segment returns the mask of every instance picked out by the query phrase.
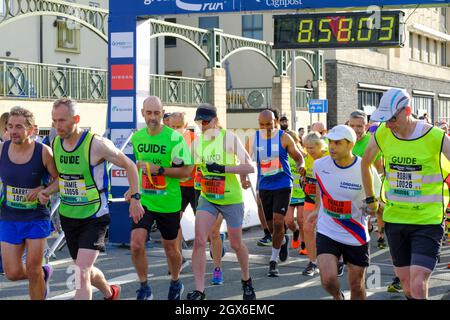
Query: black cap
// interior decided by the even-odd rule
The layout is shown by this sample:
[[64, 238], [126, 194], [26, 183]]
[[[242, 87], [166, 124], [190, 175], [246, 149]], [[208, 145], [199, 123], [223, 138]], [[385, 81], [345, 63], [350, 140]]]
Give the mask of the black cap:
[[171, 116], [171, 113], [166, 113], [163, 115], [163, 119], [165, 119]]
[[197, 109], [194, 121], [202, 120], [209, 121], [217, 117], [217, 108], [210, 104], [201, 104]]

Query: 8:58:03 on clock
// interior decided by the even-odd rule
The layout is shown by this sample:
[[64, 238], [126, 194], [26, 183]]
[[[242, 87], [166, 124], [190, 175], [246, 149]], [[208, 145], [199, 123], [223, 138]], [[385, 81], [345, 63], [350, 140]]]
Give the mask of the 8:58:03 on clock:
[[383, 11], [373, 14], [362, 12], [306, 14], [274, 16], [275, 21], [274, 36], [274, 49], [308, 49], [382, 47], [401, 47], [403, 43], [402, 33], [404, 25], [403, 20], [405, 14], [401, 11]]

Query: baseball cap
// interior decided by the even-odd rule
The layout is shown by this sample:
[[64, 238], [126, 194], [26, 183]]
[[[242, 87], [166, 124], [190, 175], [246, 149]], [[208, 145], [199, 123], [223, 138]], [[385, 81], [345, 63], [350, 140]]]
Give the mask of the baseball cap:
[[163, 118], [164, 119], [166, 119], [172, 115], [171, 113], [164, 113]]
[[411, 98], [407, 91], [403, 89], [399, 89], [393, 88], [384, 93], [381, 99], [378, 107], [371, 116], [371, 121], [375, 121], [384, 122], [388, 121], [400, 110], [410, 105]]
[[357, 138], [355, 131], [350, 127], [346, 125], [339, 125], [332, 128], [325, 137], [330, 140], [336, 141], [339, 140], [345, 139], [349, 141], [350, 142], [356, 142]]
[[201, 104], [197, 109], [194, 121], [195, 121], [201, 120], [210, 121], [216, 117], [217, 117], [217, 108], [210, 104]]

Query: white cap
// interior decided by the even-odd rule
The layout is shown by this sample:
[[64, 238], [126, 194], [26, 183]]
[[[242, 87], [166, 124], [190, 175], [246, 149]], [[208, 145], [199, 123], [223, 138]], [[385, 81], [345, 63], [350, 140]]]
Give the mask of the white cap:
[[411, 98], [407, 91], [403, 89], [394, 89], [389, 90], [383, 94], [378, 107], [371, 116], [370, 120], [372, 121], [385, 122], [389, 120], [400, 110], [410, 105]]
[[336, 141], [345, 139], [349, 141], [350, 142], [356, 142], [357, 138], [355, 131], [350, 127], [346, 125], [339, 125], [332, 128], [325, 137], [330, 140]]

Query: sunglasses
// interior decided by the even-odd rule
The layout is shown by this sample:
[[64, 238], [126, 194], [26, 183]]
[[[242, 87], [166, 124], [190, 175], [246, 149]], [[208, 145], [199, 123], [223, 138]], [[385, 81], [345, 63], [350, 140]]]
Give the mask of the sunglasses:
[[405, 111], [405, 108], [403, 108], [397, 112], [392, 118], [387, 121], [388, 122], [393, 123], [397, 122], [397, 118], [404, 109]]
[[196, 121], [197, 123], [203, 125], [201, 126], [206, 126], [210, 124], [211, 120], [200, 120]]

